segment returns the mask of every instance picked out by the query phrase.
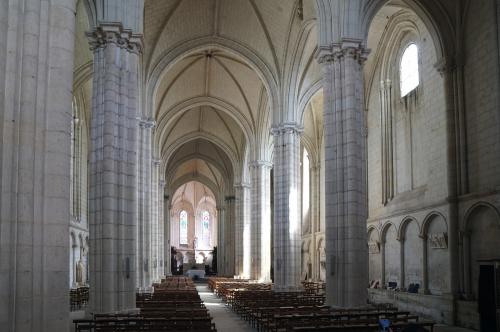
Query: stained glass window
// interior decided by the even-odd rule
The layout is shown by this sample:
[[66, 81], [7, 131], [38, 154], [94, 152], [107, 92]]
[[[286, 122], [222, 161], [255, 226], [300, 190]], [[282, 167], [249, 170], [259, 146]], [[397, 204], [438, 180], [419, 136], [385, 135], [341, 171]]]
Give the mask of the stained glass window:
[[188, 244], [187, 234], [188, 232], [188, 227], [187, 212], [185, 211], [181, 211], [180, 214], [180, 244]]
[[203, 211], [202, 214], [202, 232], [203, 242], [206, 247], [208, 247], [210, 244], [210, 234], [209, 230], [210, 216], [208, 212], [209, 211]]
[[418, 48], [416, 44], [410, 44], [403, 53], [400, 66], [400, 74], [401, 94], [402, 98], [419, 86], [419, 71]]

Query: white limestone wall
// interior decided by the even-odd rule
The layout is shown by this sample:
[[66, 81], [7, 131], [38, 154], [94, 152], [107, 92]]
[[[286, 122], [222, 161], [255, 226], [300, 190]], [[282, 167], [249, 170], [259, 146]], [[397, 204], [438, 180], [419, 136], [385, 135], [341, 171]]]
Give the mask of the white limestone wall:
[[403, 253], [401, 254], [404, 260], [404, 266], [403, 270], [404, 274], [403, 286], [407, 289], [410, 284], [417, 284], [423, 285], [423, 240], [419, 237], [420, 231], [419, 226], [417, 222], [408, 218], [405, 222], [403, 231], [401, 235], [401, 241], [403, 241]]
[[500, 141], [499, 82], [499, 55], [497, 10], [498, 2], [493, 0], [473, 1], [468, 8], [465, 24], [464, 49], [465, 56], [464, 73], [466, 117], [468, 182], [470, 192], [477, 192], [481, 193], [498, 188], [500, 184], [500, 157]]
[[[369, 90], [367, 119], [368, 133], [368, 179], [369, 201], [369, 220], [381, 219], [386, 216], [394, 214], [404, 214], [405, 210], [420, 209], [443, 200], [447, 196], [446, 167], [446, 114], [444, 84], [443, 79], [435, 67], [437, 60], [431, 36], [421, 21], [415, 17], [414, 22], [418, 27], [419, 35], [411, 33], [401, 39], [390, 53], [383, 56], [393, 58], [389, 62], [390, 69], [386, 72], [376, 71], [372, 86]], [[394, 197], [384, 206], [382, 194], [382, 168], [381, 113], [380, 81], [391, 79], [391, 95], [393, 130], [392, 134], [394, 158], [392, 162], [394, 169]], [[419, 47], [419, 62], [420, 84], [416, 91], [402, 98], [400, 92], [399, 63], [402, 53], [408, 44], [414, 42]]]
[[401, 268], [400, 270], [401, 262], [400, 253], [401, 249], [401, 245], [397, 238], [397, 228], [391, 224], [385, 232], [385, 239], [383, 240], [384, 252], [384, 259], [385, 263], [384, 270], [385, 279], [386, 283], [392, 282], [396, 282], [399, 288], [401, 284]]
[[[426, 262], [424, 269], [426, 268], [428, 278], [426, 288], [424, 283], [424, 293], [427, 287], [428, 292], [428, 293], [436, 295], [441, 295], [449, 292], [448, 282], [450, 273], [448, 269], [442, 268], [448, 265], [448, 254], [447, 250], [443, 248], [433, 248], [431, 241], [425, 241], [425, 246], [426, 246], [423, 257]], [[425, 234], [441, 234], [447, 232], [447, 225], [443, 216], [437, 215], [433, 215], [427, 219]], [[424, 271], [423, 270], [425, 276], [425, 270]]]
[[368, 235], [368, 243], [373, 247], [369, 247], [369, 278], [370, 282], [374, 280], [382, 280], [382, 258], [383, 252], [381, 252], [380, 247], [379, 235], [378, 230], [374, 229], [370, 229]]
[[[432, 37], [424, 24], [416, 15], [409, 13], [406, 19], [410, 33], [400, 35], [398, 29], [392, 31], [389, 24], [386, 38], [393, 37], [384, 50], [372, 55], [379, 64], [373, 75], [367, 100], [368, 154], [369, 227], [374, 227], [376, 231], [370, 233], [370, 242], [381, 247], [381, 253], [369, 253], [370, 280], [380, 280], [385, 287], [388, 281], [398, 281], [398, 287], [407, 287], [412, 283], [418, 283], [422, 293], [429, 293], [432, 284], [432, 294], [442, 294], [450, 291], [450, 255], [447, 247], [439, 249], [430, 248], [424, 237], [439, 234], [448, 234], [448, 206], [445, 200], [448, 194], [446, 100], [444, 80], [436, 68], [437, 57]], [[401, 97], [400, 88], [399, 63], [404, 50], [409, 43], [416, 43], [419, 50], [419, 71], [420, 83], [417, 89], [405, 97]], [[392, 147], [393, 159], [382, 155], [384, 143]], [[443, 221], [442, 227], [426, 223], [435, 216]], [[382, 138], [384, 128], [390, 128], [390, 138]], [[437, 263], [441, 266], [440, 274], [433, 271]], [[384, 170], [390, 166], [394, 170], [392, 174]], [[393, 115], [381, 116], [382, 111]], [[389, 166], [384, 166], [384, 159]], [[388, 125], [389, 118], [393, 123]], [[394, 194], [383, 194], [390, 191]], [[387, 176], [381, 176], [385, 171]]]

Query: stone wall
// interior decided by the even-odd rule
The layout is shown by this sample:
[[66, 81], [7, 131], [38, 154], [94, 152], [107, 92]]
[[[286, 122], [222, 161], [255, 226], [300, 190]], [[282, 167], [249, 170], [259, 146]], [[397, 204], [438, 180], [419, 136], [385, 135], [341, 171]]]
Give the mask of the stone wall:
[[422, 317], [433, 320], [437, 323], [453, 324], [453, 301], [451, 297], [445, 296], [440, 296], [417, 294], [404, 293], [387, 290], [372, 289], [368, 289], [368, 296], [370, 303], [391, 303], [399, 308], [398, 310], [409, 311]]

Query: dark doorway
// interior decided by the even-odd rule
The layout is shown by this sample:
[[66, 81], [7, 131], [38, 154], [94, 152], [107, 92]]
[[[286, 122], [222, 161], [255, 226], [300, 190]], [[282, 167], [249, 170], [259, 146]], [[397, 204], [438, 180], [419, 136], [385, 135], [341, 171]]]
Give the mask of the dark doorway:
[[497, 323], [496, 319], [495, 282], [495, 269], [494, 265], [480, 265], [478, 292], [478, 307], [480, 318], [480, 332], [496, 332]]

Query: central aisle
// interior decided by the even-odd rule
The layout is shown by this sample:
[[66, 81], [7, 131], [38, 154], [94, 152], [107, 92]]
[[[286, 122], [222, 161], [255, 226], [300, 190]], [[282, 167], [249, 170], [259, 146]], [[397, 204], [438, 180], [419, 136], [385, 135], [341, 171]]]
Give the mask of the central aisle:
[[251, 327], [251, 326], [241, 319], [233, 312], [217, 297], [209, 290], [206, 284], [197, 284], [196, 288], [201, 298], [213, 319], [216, 326], [217, 332], [252, 332], [257, 331]]

